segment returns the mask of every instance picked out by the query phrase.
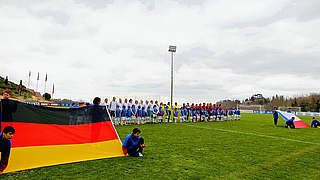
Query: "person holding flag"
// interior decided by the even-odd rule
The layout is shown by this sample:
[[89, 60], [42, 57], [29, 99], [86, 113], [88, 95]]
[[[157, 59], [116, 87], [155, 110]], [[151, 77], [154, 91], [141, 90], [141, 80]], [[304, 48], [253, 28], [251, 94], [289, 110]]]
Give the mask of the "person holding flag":
[[311, 124], [311, 129], [312, 127], [317, 128], [317, 127], [320, 128], [320, 122], [317, 120], [316, 119], [314, 116], [313, 119], [311, 120], [313, 120]]
[[1, 157], [0, 170], [0, 174], [5, 170], [8, 164], [10, 154], [11, 146], [11, 140], [13, 136], [15, 133], [15, 129], [11, 126], [6, 126], [3, 130], [1, 134], [0, 135], [0, 147]]

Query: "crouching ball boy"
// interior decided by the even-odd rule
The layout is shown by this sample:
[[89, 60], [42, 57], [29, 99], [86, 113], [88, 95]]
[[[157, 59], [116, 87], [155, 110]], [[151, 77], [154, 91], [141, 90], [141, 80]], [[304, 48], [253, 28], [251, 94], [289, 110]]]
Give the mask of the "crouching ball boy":
[[122, 148], [125, 155], [135, 157], [141, 157], [143, 156], [142, 152], [144, 147], [146, 146], [144, 143], [144, 139], [141, 137], [140, 136], [141, 130], [138, 128], [134, 128], [132, 132], [132, 134], [128, 135], [123, 143]]

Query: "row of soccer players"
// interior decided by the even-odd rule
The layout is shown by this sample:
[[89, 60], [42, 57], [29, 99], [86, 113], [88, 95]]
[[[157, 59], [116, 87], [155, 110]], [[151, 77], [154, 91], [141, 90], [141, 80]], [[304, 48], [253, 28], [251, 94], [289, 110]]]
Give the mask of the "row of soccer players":
[[236, 120], [240, 120], [240, 109], [218, 109], [210, 108], [212, 109], [194, 108], [189, 108], [185, 107], [177, 108], [177, 107], [171, 112], [166, 105], [166, 107], [159, 107], [159, 109], [154, 105], [152, 110], [150, 107], [145, 108], [140, 106], [136, 109], [135, 105], [126, 107], [124, 106], [120, 110], [120, 106], [116, 106], [114, 121], [114, 125], [120, 125], [133, 124], [135, 123], [140, 124], [144, 124], [148, 122], [157, 123], [168, 123], [173, 121], [174, 123], [181, 122], [195, 122], [202, 121], [206, 122], [211, 121]]

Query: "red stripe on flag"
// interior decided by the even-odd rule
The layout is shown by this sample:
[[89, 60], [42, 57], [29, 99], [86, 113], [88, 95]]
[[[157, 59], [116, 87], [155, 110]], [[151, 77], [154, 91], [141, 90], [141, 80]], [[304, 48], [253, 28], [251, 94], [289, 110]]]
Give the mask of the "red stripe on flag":
[[81, 144], [86, 143], [91, 143], [119, 139], [111, 121], [106, 122], [102, 122], [86, 124], [76, 125], [67, 125], [45, 124], [30, 123], [10, 122], [3, 122], [1, 127], [10, 126], [15, 128], [16, 132], [12, 139], [12, 147], [42, 146], [53, 145]]
[[301, 120], [297, 121], [294, 121], [295, 128], [310, 128], [310, 126], [303, 121]]

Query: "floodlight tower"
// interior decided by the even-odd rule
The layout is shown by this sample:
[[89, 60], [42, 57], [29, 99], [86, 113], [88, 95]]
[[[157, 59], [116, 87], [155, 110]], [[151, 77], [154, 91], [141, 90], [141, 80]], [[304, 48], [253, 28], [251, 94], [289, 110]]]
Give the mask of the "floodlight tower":
[[167, 51], [171, 52], [171, 104], [170, 104], [172, 108], [173, 106], [173, 53], [177, 52], [176, 51], [176, 46], [174, 46], [170, 45], [169, 48], [169, 50]]

